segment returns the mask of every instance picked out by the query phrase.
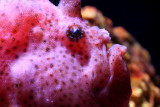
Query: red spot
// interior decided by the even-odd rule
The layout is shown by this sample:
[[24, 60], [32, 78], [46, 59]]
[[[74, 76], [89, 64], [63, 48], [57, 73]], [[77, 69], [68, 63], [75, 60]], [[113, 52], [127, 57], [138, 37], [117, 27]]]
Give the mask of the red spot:
[[12, 20], [12, 24], [10, 24], [7, 20], [8, 17], [6, 17], [6, 21], [2, 23], [0, 19], [0, 26], [2, 30], [0, 30], [0, 58], [6, 58], [4, 57], [11, 59], [9, 58], [14, 58], [15, 56], [21, 52], [23, 52], [23, 50], [26, 50], [28, 42], [29, 42], [29, 38], [30, 34], [29, 33], [32, 28], [33, 28], [33, 24], [35, 26], [37, 23], [38, 25], [38, 18], [36, 17], [33, 16], [35, 15], [25, 16], [20, 15], [14, 20]]

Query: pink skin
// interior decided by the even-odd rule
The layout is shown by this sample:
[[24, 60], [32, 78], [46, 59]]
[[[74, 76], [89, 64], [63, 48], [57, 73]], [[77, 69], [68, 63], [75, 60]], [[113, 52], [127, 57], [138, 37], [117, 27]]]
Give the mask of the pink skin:
[[[52, 4], [47, 0], [10, 0], [6, 1], [1, 0], [0, 3], [0, 107], [26, 107], [30, 106], [35, 107], [104, 107], [128, 107], [129, 98], [131, 93], [130, 82], [130, 75], [125, 62], [122, 57], [126, 51], [126, 47], [117, 44], [108, 49], [105, 45], [111, 41], [108, 33], [106, 30], [88, 26], [88, 22], [82, 19], [80, 13], [80, 0], [61, 0], [59, 6], [57, 7]], [[74, 28], [79, 28], [81, 35], [78, 39], [72, 38], [70, 30], [68, 30]]]

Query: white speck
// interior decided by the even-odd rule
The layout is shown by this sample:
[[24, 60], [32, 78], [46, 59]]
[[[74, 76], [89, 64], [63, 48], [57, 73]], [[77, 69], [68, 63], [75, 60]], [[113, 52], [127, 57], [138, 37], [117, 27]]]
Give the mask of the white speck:
[[47, 102], [53, 103], [53, 100], [51, 100], [47, 98], [46, 101]]
[[50, 100], [48, 99], [45, 100], [48, 102], [50, 102]]

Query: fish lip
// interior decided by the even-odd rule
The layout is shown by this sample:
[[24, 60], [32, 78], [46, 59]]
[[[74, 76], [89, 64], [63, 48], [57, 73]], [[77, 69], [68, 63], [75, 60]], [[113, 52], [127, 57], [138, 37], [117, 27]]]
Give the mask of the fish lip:
[[[118, 44], [116, 44], [114, 45], [108, 49], [107, 50], [107, 46], [106, 45], [107, 57], [107, 63], [109, 71], [108, 69], [108, 71], [110, 74], [109, 79], [103, 88], [97, 93], [96, 93], [95, 97], [98, 99], [105, 98], [107, 96], [108, 96], [110, 90], [110, 86], [111, 87], [114, 75], [115, 72], [114, 71], [112, 67], [111, 60], [113, 60], [108, 57], [112, 54], [116, 54], [118, 58], [120, 56], [121, 57], [126, 53], [127, 49], [126, 47]], [[115, 52], [115, 50], [118, 52], [112, 53], [110, 49], [113, 49]], [[117, 51], [118, 50], [120, 51]]]

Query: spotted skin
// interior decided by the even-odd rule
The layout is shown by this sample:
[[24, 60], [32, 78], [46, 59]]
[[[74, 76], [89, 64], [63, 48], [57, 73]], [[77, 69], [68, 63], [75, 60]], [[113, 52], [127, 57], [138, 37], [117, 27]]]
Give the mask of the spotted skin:
[[47, 0], [1, 0], [0, 3], [0, 107], [128, 107], [129, 98], [131, 93], [130, 82], [130, 75], [122, 56], [125, 55], [126, 47], [119, 45], [114, 45], [110, 48], [106, 47], [106, 44], [110, 42], [109, 33], [104, 29], [100, 29], [97, 27], [90, 27], [87, 21], [83, 20], [80, 13], [80, 0], [61, 0], [59, 6], [56, 6]]

